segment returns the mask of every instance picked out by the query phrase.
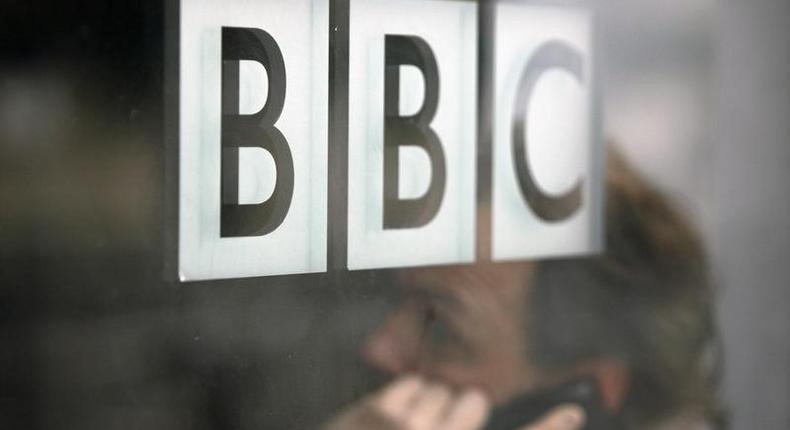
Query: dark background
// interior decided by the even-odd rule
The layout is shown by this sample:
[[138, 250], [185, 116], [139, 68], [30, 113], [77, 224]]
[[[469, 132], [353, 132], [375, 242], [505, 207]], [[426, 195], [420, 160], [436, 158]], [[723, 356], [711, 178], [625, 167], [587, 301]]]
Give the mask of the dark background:
[[379, 380], [360, 365], [356, 347], [365, 332], [383, 313], [387, 293], [376, 290], [384, 284], [375, 273], [329, 276], [302, 276], [191, 284], [168, 283], [163, 275], [164, 175], [163, 142], [163, 78], [164, 18], [162, 2], [112, 1], [97, 2], [9, 3], [2, 8], [2, 81], [2, 154], [0, 164], [0, 428], [149, 429], [312, 428], [336, 407], [358, 396]]

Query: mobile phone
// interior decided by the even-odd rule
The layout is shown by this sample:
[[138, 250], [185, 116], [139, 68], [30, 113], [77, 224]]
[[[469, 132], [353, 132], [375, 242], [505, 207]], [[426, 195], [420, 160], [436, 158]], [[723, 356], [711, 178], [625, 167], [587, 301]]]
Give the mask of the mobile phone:
[[568, 404], [574, 404], [583, 408], [585, 412], [585, 423], [582, 429], [587, 430], [621, 430], [622, 426], [618, 417], [607, 412], [603, 407], [597, 385], [593, 379], [581, 379], [554, 387], [533, 391], [516, 397], [502, 406], [494, 409], [486, 425], [483, 430], [518, 430], [538, 420], [557, 406]]

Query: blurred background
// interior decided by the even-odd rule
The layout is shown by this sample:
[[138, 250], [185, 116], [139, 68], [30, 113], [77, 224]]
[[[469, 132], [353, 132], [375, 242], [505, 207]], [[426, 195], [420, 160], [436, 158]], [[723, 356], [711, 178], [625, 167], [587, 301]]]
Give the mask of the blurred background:
[[[163, 7], [161, 2], [26, 2], [5, 0], [0, 7], [0, 304], [0, 428], [84, 429], [145, 428], [310, 428], [343, 403], [359, 396], [378, 381], [358, 366], [358, 343], [383, 315], [390, 298], [386, 279], [377, 272], [353, 273], [336, 282], [320, 275], [177, 285], [163, 279]], [[726, 351], [723, 392], [735, 429], [786, 429], [790, 427], [790, 166], [790, 7], [788, 0], [609, 0], [602, 7], [605, 134], [693, 220], [706, 240], [719, 288], [719, 315]]]

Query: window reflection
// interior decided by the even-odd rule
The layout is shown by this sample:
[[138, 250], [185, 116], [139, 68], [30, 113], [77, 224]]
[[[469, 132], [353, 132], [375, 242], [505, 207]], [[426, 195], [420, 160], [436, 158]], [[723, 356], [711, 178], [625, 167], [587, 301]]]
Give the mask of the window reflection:
[[[396, 270], [392, 278], [407, 296], [366, 339], [362, 351], [367, 364], [395, 379], [418, 374], [428, 387], [442, 387], [447, 393], [443, 410], [452, 410], [453, 398], [469, 388], [479, 389], [492, 403], [492, 421], [510, 409], [514, 400], [536, 392], [549, 399], [557, 388], [578, 380], [590, 381], [592, 399], [585, 406], [590, 419], [598, 419], [612, 428], [650, 428], [667, 423], [676, 428], [721, 424], [722, 413], [716, 397], [718, 349], [714, 319], [714, 294], [702, 245], [687, 221], [669, 203], [664, 196], [638, 176], [616, 152], [611, 152], [607, 177], [606, 251], [600, 256], [510, 264], [479, 263], [475, 265]], [[421, 394], [415, 394], [413, 409], [394, 415], [381, 406], [375, 411], [395, 421], [409, 421], [419, 414]], [[370, 407], [369, 398], [349, 407], [339, 421]], [[544, 407], [540, 398], [530, 403], [519, 403], [525, 415]], [[559, 397], [552, 406], [574, 401], [574, 397]], [[434, 418], [436, 429], [443, 426], [441, 416]], [[353, 422], [333, 429], [355, 428]]]

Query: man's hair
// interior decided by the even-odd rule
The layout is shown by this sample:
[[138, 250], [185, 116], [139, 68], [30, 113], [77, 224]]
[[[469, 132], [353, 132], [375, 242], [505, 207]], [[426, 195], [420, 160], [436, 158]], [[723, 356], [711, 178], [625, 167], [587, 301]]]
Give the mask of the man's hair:
[[703, 417], [716, 426], [724, 426], [716, 400], [719, 349], [714, 310], [714, 293], [704, 250], [700, 240], [687, 221], [674, 210], [665, 197], [634, 172], [619, 155], [610, 151], [606, 179], [606, 216], [605, 251], [597, 257], [543, 261], [539, 264], [530, 291], [529, 349], [536, 363], [543, 368], [560, 370], [588, 360], [611, 358], [624, 362], [630, 370], [630, 384], [620, 413], [627, 428], [641, 428], [678, 415], [691, 414]]

